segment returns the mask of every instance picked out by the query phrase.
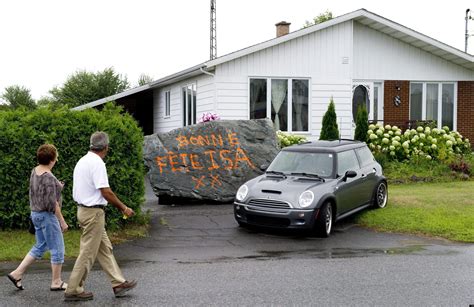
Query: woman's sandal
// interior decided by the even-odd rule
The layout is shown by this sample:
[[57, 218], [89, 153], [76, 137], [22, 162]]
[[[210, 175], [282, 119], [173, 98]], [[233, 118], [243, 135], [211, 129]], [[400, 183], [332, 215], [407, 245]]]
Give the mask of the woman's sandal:
[[67, 287], [67, 284], [63, 281], [59, 287], [53, 287], [55, 288], [51, 287], [50, 290], [53, 291], [65, 291]]
[[20, 290], [24, 290], [24, 287], [20, 284], [21, 285], [17, 284], [21, 282], [21, 278], [17, 280], [18, 279], [16, 279], [10, 274], [7, 275], [7, 276], [9, 280], [13, 283], [16, 288]]

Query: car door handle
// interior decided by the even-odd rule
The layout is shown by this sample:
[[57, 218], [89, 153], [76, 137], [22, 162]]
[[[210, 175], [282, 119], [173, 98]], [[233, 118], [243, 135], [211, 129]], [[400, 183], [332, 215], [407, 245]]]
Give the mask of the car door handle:
[[365, 178], [365, 174], [361, 174], [362, 179], [364, 176]]

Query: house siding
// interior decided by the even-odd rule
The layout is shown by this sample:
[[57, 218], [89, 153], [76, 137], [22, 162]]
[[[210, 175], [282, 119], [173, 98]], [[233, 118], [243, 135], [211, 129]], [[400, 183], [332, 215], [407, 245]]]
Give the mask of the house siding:
[[[409, 81], [393, 80], [386, 80], [384, 83], [384, 124], [396, 125], [400, 127], [404, 126], [409, 119], [409, 101], [410, 83]], [[396, 95], [400, 96], [401, 104], [397, 107], [394, 103], [394, 99]], [[400, 92], [395, 88], [400, 87]]]
[[354, 21], [354, 79], [400, 80], [423, 81], [449, 81], [474, 80], [474, 72], [470, 70], [450, 62], [416, 47], [401, 41], [381, 32], [375, 30]]
[[458, 81], [457, 114], [457, 127], [459, 132], [465, 137], [469, 138], [471, 144], [474, 140], [474, 81]]
[[[183, 126], [182, 92], [181, 91], [183, 87], [189, 84], [195, 83], [197, 93], [196, 97], [197, 105], [196, 115], [198, 120], [202, 113], [207, 112], [213, 112], [215, 109], [215, 87], [212, 76], [208, 75], [203, 75], [196, 78], [189, 79], [167, 86], [155, 90], [153, 99], [154, 107], [154, 133], [160, 133], [169, 131]], [[170, 116], [165, 118], [165, 92], [170, 90]]]
[[341, 122], [341, 135], [348, 138], [351, 133], [351, 63], [343, 64], [343, 58], [350, 58], [352, 53], [352, 22], [349, 21], [257, 52], [248, 55], [216, 66], [216, 91], [217, 113], [224, 119], [249, 119], [249, 78], [257, 77], [266, 78], [304, 78], [310, 80], [310, 130], [306, 135], [311, 138], [318, 138], [323, 116], [326, 111], [331, 97], [335, 100], [339, 124]]

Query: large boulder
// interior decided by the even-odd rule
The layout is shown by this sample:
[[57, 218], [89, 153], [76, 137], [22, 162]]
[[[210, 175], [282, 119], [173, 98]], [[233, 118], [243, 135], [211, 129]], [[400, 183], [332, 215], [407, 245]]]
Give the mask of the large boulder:
[[176, 202], [192, 200], [226, 202], [232, 201], [238, 188], [246, 181], [257, 176], [262, 173], [261, 166], [269, 164], [279, 151], [275, 132], [271, 121], [266, 118], [256, 120], [223, 120], [206, 122], [173, 130], [167, 133], [159, 133], [145, 137], [144, 157], [145, 163], [149, 169], [148, 174], [149, 179], [155, 193], [159, 198], [160, 203], [169, 201]]

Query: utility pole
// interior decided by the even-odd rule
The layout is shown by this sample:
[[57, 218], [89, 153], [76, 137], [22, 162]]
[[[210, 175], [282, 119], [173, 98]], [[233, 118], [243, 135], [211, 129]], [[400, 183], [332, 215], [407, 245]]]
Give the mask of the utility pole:
[[216, 0], [210, 0], [210, 60], [214, 60], [217, 56], [217, 51], [216, 30]]
[[472, 19], [469, 13], [470, 11], [469, 7], [466, 11], [465, 22], [465, 53], [467, 53], [468, 47], [468, 39], [470, 35], [469, 36], [468, 27], [468, 20], [471, 19]]

